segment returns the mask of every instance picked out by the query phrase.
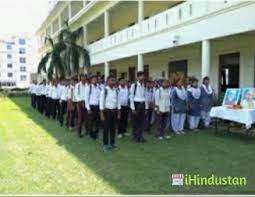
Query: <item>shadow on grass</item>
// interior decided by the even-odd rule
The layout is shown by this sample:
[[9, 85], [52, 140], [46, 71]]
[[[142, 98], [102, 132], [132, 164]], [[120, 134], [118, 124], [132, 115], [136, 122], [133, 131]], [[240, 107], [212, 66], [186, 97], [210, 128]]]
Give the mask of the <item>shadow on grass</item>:
[[[254, 150], [254, 146], [245, 144], [239, 137], [220, 136], [218, 138], [213, 135], [212, 130], [207, 132], [202, 132], [198, 134], [191, 133], [184, 136], [173, 137], [171, 140], [159, 142], [153, 135], [147, 137], [149, 143], [143, 144], [133, 144], [130, 137], [116, 141], [120, 148], [113, 152], [103, 153], [101, 140], [94, 141], [86, 137], [79, 139], [76, 134], [71, 132], [64, 127], [60, 127], [57, 122], [46, 118], [30, 107], [30, 103], [29, 98], [25, 97], [20, 98], [11, 98], [11, 100], [37, 124], [44, 128], [48, 133], [58, 140], [59, 145], [65, 147], [66, 150], [77, 157], [81, 161], [91, 169], [118, 192], [124, 194], [158, 194], [181, 193], [233, 193], [239, 191], [229, 187], [224, 188], [212, 187], [207, 190], [204, 188], [192, 186], [186, 187], [175, 187], [171, 186], [171, 174], [178, 173], [184, 173], [209, 175], [212, 173], [216, 173], [220, 175], [227, 175], [231, 174], [231, 170], [238, 170], [238, 167], [228, 168], [234, 158], [240, 160], [241, 172], [245, 177], [245, 174], [255, 177], [255, 173], [250, 173], [249, 169], [243, 167], [245, 162], [243, 156], [237, 156], [235, 151], [248, 149], [248, 151]], [[252, 184], [251, 187], [243, 190], [242, 193], [250, 192], [254, 190]], [[249, 153], [253, 156], [253, 151]]]

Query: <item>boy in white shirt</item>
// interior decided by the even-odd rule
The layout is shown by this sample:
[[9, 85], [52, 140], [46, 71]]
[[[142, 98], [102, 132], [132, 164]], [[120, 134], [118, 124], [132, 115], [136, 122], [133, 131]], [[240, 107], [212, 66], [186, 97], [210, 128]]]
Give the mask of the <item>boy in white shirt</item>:
[[84, 122], [85, 118], [85, 92], [86, 80], [84, 76], [82, 76], [81, 79], [81, 81], [75, 84], [74, 90], [75, 100], [76, 100], [75, 104], [76, 104], [77, 128], [78, 136], [81, 137], [82, 137], [82, 126]]
[[75, 82], [72, 78], [69, 83], [67, 89], [67, 118], [66, 125], [68, 129], [69, 127], [69, 131], [70, 129], [71, 131], [74, 126], [75, 112], [75, 107], [73, 102], [74, 98], [74, 88]]
[[88, 114], [88, 126], [89, 134], [91, 138], [96, 140], [98, 137], [99, 128], [100, 122], [99, 101], [101, 89], [99, 85], [97, 80], [97, 76], [92, 76], [90, 79], [90, 85], [86, 86], [85, 93], [85, 104]]
[[120, 78], [119, 81], [118, 96], [120, 112], [120, 119], [118, 122], [118, 138], [122, 138], [123, 134], [126, 135], [128, 123], [128, 119], [129, 109], [128, 103], [129, 95], [129, 91], [128, 89], [126, 80], [122, 78]]
[[114, 149], [116, 148], [115, 141], [115, 136], [116, 126], [118, 114], [118, 92], [116, 88], [115, 89], [116, 80], [113, 76], [109, 76], [107, 79], [107, 86], [101, 91], [100, 98], [100, 116], [103, 123], [104, 128], [103, 135], [103, 142], [104, 146], [103, 148], [105, 152], [109, 150], [110, 149]]
[[67, 102], [68, 90], [68, 86], [67, 88], [68, 83], [65, 79], [64, 81], [63, 79], [62, 84], [60, 99], [60, 114], [59, 121], [61, 126], [63, 126], [64, 120], [64, 116], [66, 112], [67, 108]]
[[169, 115], [170, 109], [170, 102], [169, 85], [169, 81], [167, 80], [163, 80], [162, 85], [161, 87], [157, 89], [155, 97], [155, 109], [157, 116], [157, 135], [159, 140], [161, 140], [165, 138], [168, 139], [171, 137], [167, 135], [165, 135], [165, 132], [167, 124], [167, 120]]

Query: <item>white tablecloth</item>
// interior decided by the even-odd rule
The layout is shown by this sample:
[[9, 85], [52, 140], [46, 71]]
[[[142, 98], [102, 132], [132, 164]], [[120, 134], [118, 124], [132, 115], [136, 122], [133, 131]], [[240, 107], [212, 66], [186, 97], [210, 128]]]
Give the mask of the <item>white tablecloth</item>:
[[248, 130], [254, 122], [255, 124], [255, 109], [228, 109], [227, 107], [221, 106], [217, 106], [219, 107], [213, 107], [210, 112], [210, 116], [213, 118], [218, 118], [227, 120], [240, 123], [245, 125]]

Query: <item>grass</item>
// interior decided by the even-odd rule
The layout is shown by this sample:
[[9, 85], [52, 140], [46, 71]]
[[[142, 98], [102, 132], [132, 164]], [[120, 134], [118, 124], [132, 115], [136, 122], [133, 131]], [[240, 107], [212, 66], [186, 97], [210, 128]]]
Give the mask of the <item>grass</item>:
[[[248, 144], [239, 136], [231, 136], [223, 135], [216, 137], [211, 130], [174, 137], [168, 141], [157, 141], [153, 135], [147, 136], [148, 142], [144, 144], [133, 144], [129, 138], [118, 140], [119, 150], [105, 154], [102, 150], [101, 140], [95, 142], [87, 138], [78, 139], [75, 133], [61, 127], [54, 120], [48, 120], [30, 107], [30, 101], [25, 97], [0, 99], [0, 194], [7, 194], [171, 194], [176, 193], [180, 194], [191, 193], [215, 194], [224, 193], [254, 193], [255, 175], [254, 165], [255, 161], [255, 144], [252, 139]], [[218, 176], [240, 176], [247, 178], [247, 186], [171, 186], [171, 173], [179, 173], [204, 176], [214, 174]]]

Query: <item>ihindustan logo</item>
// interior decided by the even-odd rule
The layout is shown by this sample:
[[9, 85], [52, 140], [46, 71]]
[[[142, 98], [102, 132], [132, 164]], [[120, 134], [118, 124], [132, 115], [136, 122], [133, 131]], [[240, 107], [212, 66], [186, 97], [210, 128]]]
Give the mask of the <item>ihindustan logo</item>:
[[228, 185], [237, 186], [243, 186], [247, 184], [247, 181], [245, 177], [236, 177], [228, 176], [222, 177], [216, 176], [213, 174], [210, 176], [205, 177], [198, 174], [197, 175], [193, 175], [185, 174], [186, 175], [180, 174], [172, 174], [172, 185], [186, 185], [205, 186], [224, 186]]
[[236, 185], [234, 186], [242, 185], [246, 185], [247, 182], [245, 177], [233, 177], [229, 176], [223, 177], [218, 177], [213, 174], [211, 176], [207, 177], [203, 177], [199, 175], [185, 175], [184, 179], [185, 185], [222, 185]]

